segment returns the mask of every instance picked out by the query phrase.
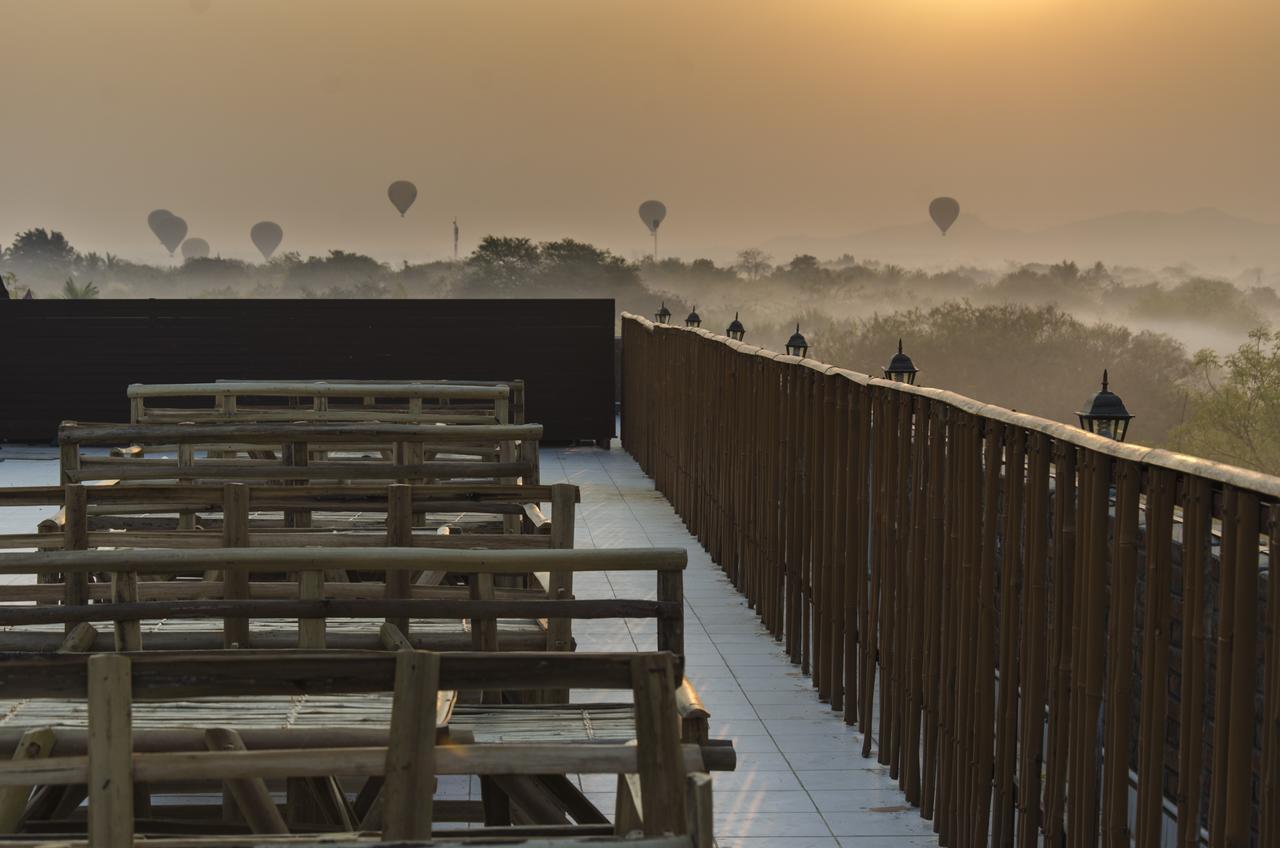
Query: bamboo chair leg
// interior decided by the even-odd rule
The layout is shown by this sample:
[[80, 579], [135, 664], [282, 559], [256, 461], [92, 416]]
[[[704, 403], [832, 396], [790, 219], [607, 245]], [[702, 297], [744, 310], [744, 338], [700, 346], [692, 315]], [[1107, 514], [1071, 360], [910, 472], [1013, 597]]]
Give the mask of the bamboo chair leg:
[[[0, 833], [11, 833], [16, 831], [24, 816], [33, 787], [29, 786], [15, 786], [0, 789]], [[13, 754], [13, 761], [40, 759], [48, 757], [55, 743], [55, 734], [52, 728], [28, 729], [22, 736]]]
[[[288, 834], [289, 829], [271, 797], [265, 781], [259, 778], [244, 778], [224, 781], [225, 787], [253, 834]], [[211, 728], [205, 732], [205, 744], [210, 751], [246, 751], [243, 740], [236, 731], [223, 728]]]

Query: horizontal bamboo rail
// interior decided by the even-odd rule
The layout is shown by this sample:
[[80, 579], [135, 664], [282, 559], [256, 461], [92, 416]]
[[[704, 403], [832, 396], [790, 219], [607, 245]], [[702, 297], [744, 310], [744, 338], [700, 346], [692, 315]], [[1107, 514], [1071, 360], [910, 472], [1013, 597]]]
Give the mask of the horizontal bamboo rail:
[[344, 570], [429, 571], [505, 574], [564, 570], [573, 572], [605, 570], [679, 572], [686, 568], [687, 552], [677, 548], [547, 550], [507, 551], [469, 550], [445, 551], [379, 547], [360, 548], [308, 548], [274, 549], [231, 548], [186, 550], [103, 550], [5, 554], [0, 557], [0, 574], [103, 573], [169, 574], [206, 570], [239, 572]]
[[1280, 479], [1171, 452], [1115, 442], [1066, 425], [996, 407], [941, 390], [904, 385], [761, 349], [709, 333], [624, 315], [622, 441], [803, 671], [811, 675], [818, 696], [864, 732], [863, 756], [875, 755], [947, 845], [1159, 845], [1170, 817], [1176, 819], [1179, 845], [1280, 845], [1280, 632], [1270, 565], [1277, 553]]

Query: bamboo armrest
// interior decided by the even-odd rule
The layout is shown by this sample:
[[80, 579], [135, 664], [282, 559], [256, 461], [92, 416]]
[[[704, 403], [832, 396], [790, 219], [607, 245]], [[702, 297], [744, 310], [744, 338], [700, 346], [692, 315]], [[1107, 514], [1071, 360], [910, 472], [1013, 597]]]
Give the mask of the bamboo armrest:
[[675, 693], [676, 707], [681, 720], [683, 741], [693, 743], [705, 744], [709, 739], [709, 722], [710, 714], [690, 680], [686, 677]]
[[65, 525], [66, 520], [65, 507], [59, 509], [55, 515], [39, 522], [37, 528], [37, 533], [56, 533], [61, 532]]
[[551, 530], [551, 520], [545, 516], [538, 504], [523, 504], [522, 506], [526, 519], [532, 524], [533, 532], [541, 534], [550, 534]]

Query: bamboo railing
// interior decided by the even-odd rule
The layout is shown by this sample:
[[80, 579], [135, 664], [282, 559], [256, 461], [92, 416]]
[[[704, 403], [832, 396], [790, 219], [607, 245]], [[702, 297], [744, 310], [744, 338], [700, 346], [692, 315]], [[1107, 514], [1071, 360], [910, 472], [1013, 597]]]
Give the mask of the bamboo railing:
[[1280, 540], [1280, 478], [1098, 437], [1069, 426], [988, 405], [942, 390], [908, 386], [757, 348], [700, 330], [663, 326], [624, 313], [622, 441], [816, 687], [818, 697], [864, 733], [863, 756], [875, 755], [947, 845], [1159, 845], [1175, 828], [1177, 845], [1280, 845], [1280, 604], [1269, 602], [1269, 566]]

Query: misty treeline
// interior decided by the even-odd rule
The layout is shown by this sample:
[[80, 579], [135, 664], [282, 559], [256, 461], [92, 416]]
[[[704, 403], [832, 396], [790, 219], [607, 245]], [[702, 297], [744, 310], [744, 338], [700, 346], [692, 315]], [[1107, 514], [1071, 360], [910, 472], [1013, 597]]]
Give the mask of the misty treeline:
[[308, 258], [289, 252], [260, 264], [211, 256], [165, 267], [130, 262], [112, 254], [80, 253], [57, 231], [35, 229], [21, 233], [0, 250], [0, 270], [12, 298], [31, 290], [34, 297], [304, 297], [349, 298], [469, 297], [610, 297], [620, 309], [651, 316], [664, 300], [677, 324], [696, 307], [706, 328], [721, 332], [738, 313], [752, 343], [780, 350], [798, 321], [811, 346], [811, 357], [876, 375], [901, 340], [921, 371], [920, 382], [1068, 423], [1098, 387], [1103, 367], [1110, 370], [1112, 385], [1136, 415], [1131, 440], [1280, 474], [1280, 336], [1267, 329], [1280, 322], [1280, 296], [1246, 276], [1233, 280], [1202, 276], [1187, 268], [1147, 269], [1070, 263], [924, 271], [845, 255], [831, 262], [804, 255], [780, 263], [758, 249], [744, 250], [728, 265], [705, 259], [629, 260], [573, 238], [541, 243], [522, 237], [487, 236], [465, 260], [391, 265], [366, 255], [339, 250]]

